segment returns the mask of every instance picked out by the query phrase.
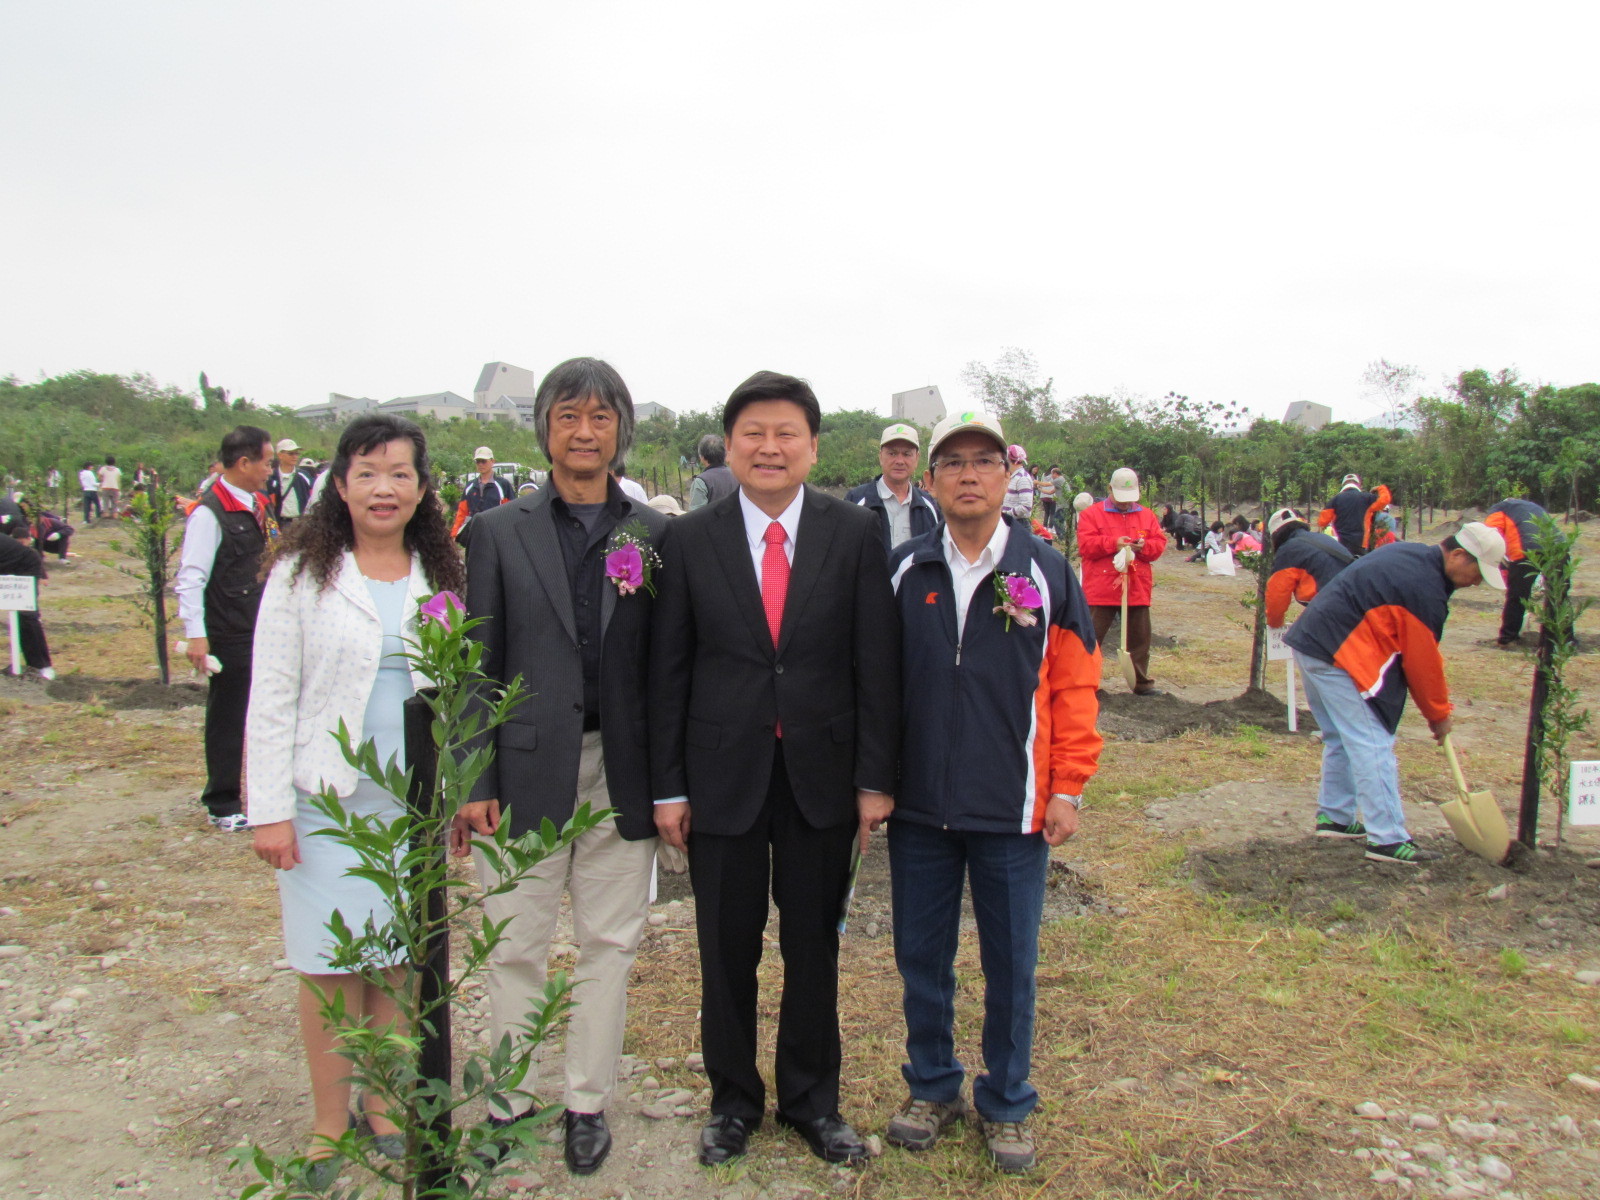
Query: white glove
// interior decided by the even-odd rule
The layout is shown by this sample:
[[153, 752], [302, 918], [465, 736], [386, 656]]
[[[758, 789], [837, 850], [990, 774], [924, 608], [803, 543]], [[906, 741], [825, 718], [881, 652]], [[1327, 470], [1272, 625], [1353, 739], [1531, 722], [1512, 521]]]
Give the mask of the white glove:
[[[208, 654], [205, 661], [206, 668], [204, 673], [206, 677], [220, 673], [223, 668], [221, 663], [214, 655]], [[188, 641], [178, 641], [175, 647], [179, 655], [186, 655]], [[195, 670], [194, 673], [197, 677], [201, 675], [201, 671]]]
[[1125, 546], [1117, 551], [1114, 557], [1114, 567], [1120, 573], [1126, 573], [1134, 557], [1133, 547]]
[[685, 852], [668, 844], [663, 840], [658, 842], [656, 855], [658, 864], [663, 871], [672, 874], [682, 874], [688, 871], [688, 861]]

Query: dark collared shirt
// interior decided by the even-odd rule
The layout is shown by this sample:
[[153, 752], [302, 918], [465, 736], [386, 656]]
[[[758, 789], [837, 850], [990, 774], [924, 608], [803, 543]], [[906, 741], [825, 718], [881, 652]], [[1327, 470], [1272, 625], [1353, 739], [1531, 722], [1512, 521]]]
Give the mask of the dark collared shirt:
[[[552, 514], [561, 542], [564, 564], [572, 592], [573, 609], [584, 682], [584, 731], [600, 729], [599, 685], [602, 636], [602, 612], [603, 588], [610, 586], [605, 577], [605, 558], [612, 533], [626, 521], [630, 508], [627, 498], [612, 483], [605, 504], [597, 506], [571, 506], [558, 495], [551, 500]], [[592, 508], [592, 522], [582, 519], [591, 515]]]

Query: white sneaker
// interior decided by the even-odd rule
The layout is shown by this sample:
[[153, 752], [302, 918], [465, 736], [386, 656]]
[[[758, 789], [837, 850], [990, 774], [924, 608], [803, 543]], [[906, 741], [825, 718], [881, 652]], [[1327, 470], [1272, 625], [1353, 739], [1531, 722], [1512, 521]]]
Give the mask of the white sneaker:
[[46, 667], [38, 670], [39, 677], [47, 681], [53, 681], [56, 677], [56, 673], [53, 667]]

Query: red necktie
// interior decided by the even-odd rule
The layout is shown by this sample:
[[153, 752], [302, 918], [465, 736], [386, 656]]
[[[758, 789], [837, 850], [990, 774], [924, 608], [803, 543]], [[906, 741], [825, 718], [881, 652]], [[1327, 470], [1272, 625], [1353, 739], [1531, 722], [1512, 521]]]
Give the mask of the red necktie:
[[786, 535], [781, 523], [773, 521], [764, 535], [766, 545], [762, 565], [761, 586], [763, 605], [774, 646], [778, 644], [791, 567], [784, 550]]

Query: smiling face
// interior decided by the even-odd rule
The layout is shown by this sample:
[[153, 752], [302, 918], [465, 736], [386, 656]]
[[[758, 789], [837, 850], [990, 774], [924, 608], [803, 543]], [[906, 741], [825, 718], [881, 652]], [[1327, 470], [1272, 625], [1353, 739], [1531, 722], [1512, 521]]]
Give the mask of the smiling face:
[[805, 408], [789, 400], [763, 400], [751, 402], [740, 410], [727, 436], [727, 463], [748, 498], [770, 516], [775, 516], [790, 505], [817, 460], [817, 437], [811, 433]]
[[548, 450], [552, 463], [552, 475], [559, 485], [571, 481], [589, 481], [605, 476], [616, 455], [618, 440], [618, 414], [591, 393], [581, 398], [561, 400], [552, 405], [548, 417]]
[[917, 447], [905, 440], [896, 439], [880, 447], [880, 466], [884, 482], [898, 493], [904, 490], [914, 475], [919, 456]]
[[999, 513], [1007, 491], [1008, 473], [1003, 449], [991, 438], [982, 433], [969, 431], [956, 434], [943, 441], [933, 456], [930, 470], [932, 494], [949, 521], [962, 522], [982, 520]]
[[415, 463], [415, 446], [410, 438], [399, 438], [384, 443], [365, 453], [352, 456], [346, 477], [333, 479], [339, 494], [348, 506], [357, 543], [385, 541], [402, 536], [424, 493]]

